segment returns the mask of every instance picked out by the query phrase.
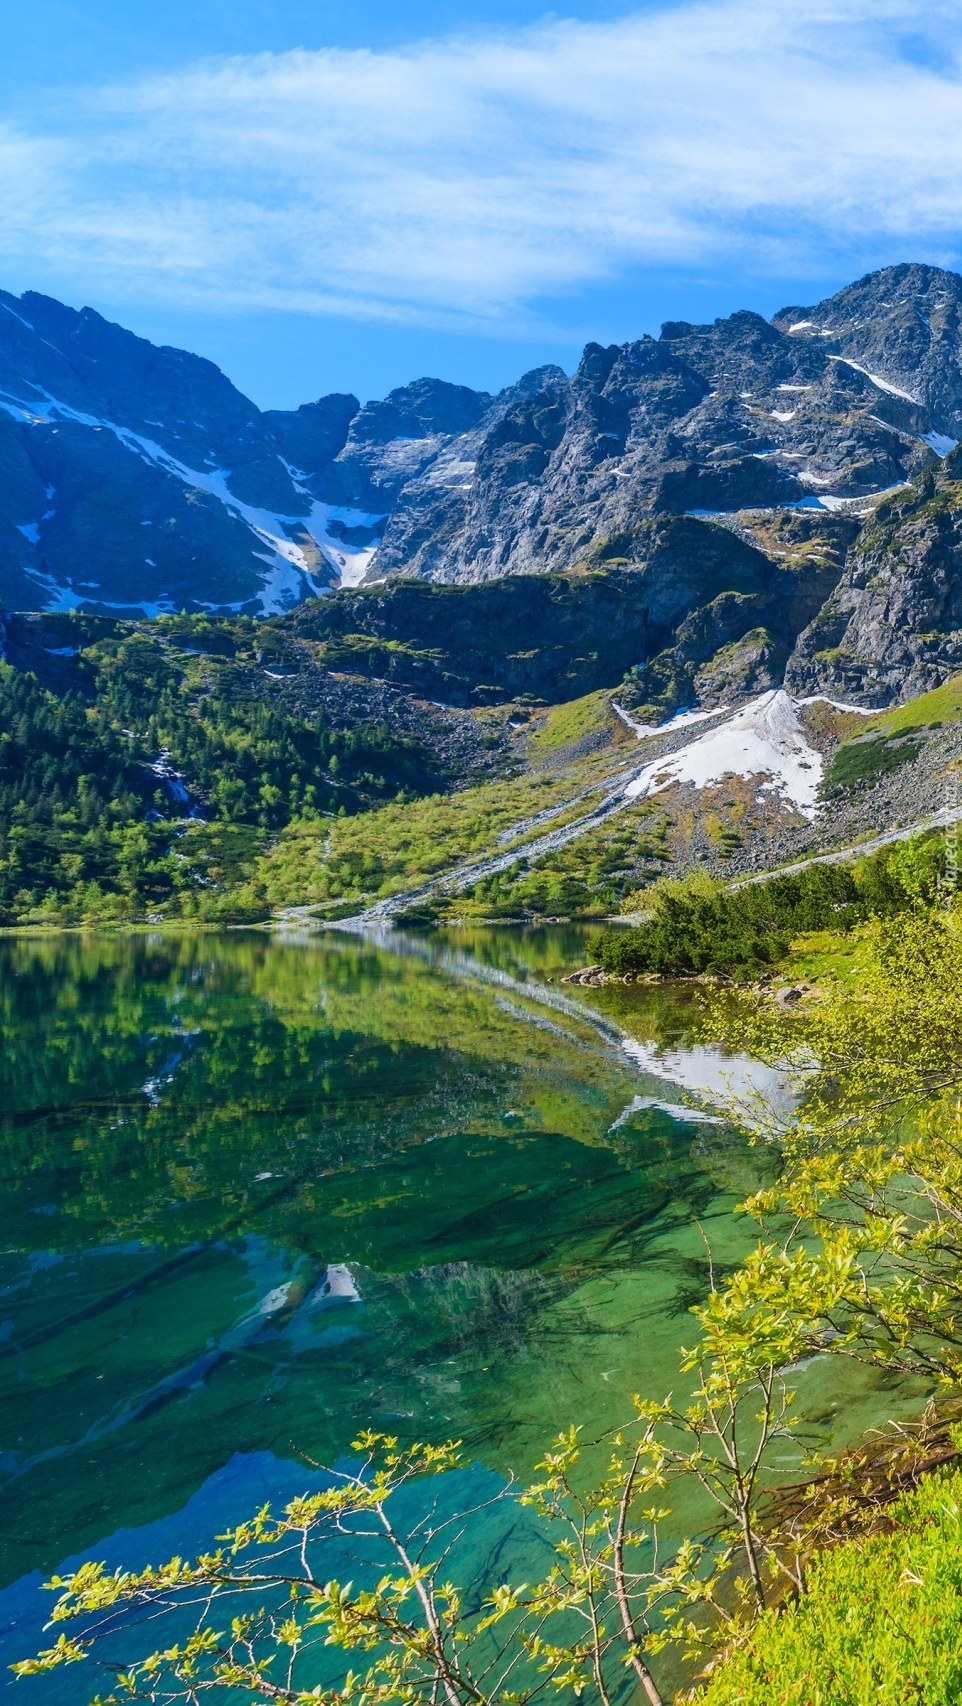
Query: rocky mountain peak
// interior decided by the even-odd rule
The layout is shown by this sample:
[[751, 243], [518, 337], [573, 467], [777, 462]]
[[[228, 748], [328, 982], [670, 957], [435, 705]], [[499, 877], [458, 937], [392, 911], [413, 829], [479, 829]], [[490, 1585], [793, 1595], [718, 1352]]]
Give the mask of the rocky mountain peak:
[[794, 339], [822, 351], [826, 356], [856, 363], [878, 381], [926, 411], [934, 430], [955, 437], [962, 435], [962, 377], [959, 360], [959, 330], [962, 319], [962, 276], [944, 269], [913, 263], [886, 268], [868, 275], [815, 306], [783, 309], [775, 316], [772, 324]]
[[[132, 612], [202, 607], [265, 614], [338, 586], [399, 578], [458, 585], [621, 563], [643, 586], [652, 655], [637, 660], [651, 703], [777, 678], [787, 660], [790, 679], [881, 702], [958, 664], [951, 635], [962, 626], [962, 596], [956, 595], [955, 444], [962, 436], [962, 277], [934, 267], [906, 264], [870, 274], [811, 308], [787, 307], [770, 321], [746, 309], [702, 325], [666, 320], [659, 335], [616, 344], [589, 343], [572, 377], [551, 363], [533, 369], [496, 396], [427, 376], [362, 405], [354, 394], [331, 394], [292, 410], [259, 411], [209, 362], [180, 350], [156, 347], [88, 309], [77, 311], [38, 294], [0, 295], [0, 598], [10, 607]], [[775, 578], [744, 583], [745, 549], [764, 559]]]
[[287, 459], [309, 480], [344, 449], [352, 422], [361, 409], [360, 401], [352, 394], [333, 393], [300, 407], [295, 411], [270, 410], [264, 413], [263, 420], [268, 433]]
[[358, 444], [386, 444], [397, 438], [415, 439], [464, 433], [478, 424], [493, 399], [489, 395], [437, 379], [424, 378], [390, 392], [383, 401], [369, 401], [356, 415], [351, 423], [350, 442]]

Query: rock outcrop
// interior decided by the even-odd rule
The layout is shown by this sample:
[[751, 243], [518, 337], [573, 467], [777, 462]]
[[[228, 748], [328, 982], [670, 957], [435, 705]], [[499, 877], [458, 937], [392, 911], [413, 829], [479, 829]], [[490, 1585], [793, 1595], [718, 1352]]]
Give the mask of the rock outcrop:
[[868, 706], [883, 706], [918, 696], [962, 669], [962, 451], [956, 452], [905, 490], [879, 506], [852, 548], [842, 579], [809, 627], [803, 631], [788, 666], [787, 683], [795, 693], [822, 692]]
[[[585, 566], [549, 576], [514, 575], [460, 588], [401, 578], [354, 593], [340, 593], [301, 606], [290, 619], [294, 634], [321, 643], [327, 667], [391, 682], [435, 700], [464, 705], [494, 703], [508, 698], [557, 703], [617, 683], [646, 659], [671, 656], [671, 645], [686, 657], [674, 699], [658, 696], [662, 710], [693, 699], [692, 683], [699, 664], [713, 658], [718, 673], [726, 666], [718, 648], [740, 643], [746, 658], [761, 614], [772, 625], [782, 663], [798, 632], [820, 607], [835, 576], [818, 561], [787, 568], [725, 528], [697, 518], [675, 517], [647, 521], [599, 546]], [[740, 659], [728, 663], [733, 682], [728, 699], [756, 690], [763, 670]], [[632, 678], [632, 701], [647, 697]]]

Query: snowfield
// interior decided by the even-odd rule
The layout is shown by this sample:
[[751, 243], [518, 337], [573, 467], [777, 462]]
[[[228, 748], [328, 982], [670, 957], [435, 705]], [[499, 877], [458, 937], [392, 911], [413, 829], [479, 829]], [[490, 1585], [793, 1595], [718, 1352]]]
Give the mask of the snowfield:
[[830, 354], [829, 359], [840, 363], [860, 373], [871, 381], [876, 387], [885, 392], [920, 407], [920, 400], [916, 397], [874, 373], [855, 361], [838, 355]]
[[959, 441], [933, 430], [922, 434], [921, 438], [939, 457], [944, 458], [953, 452], [958, 446]]
[[362, 582], [377, 552], [377, 541], [367, 545], [355, 545], [327, 531], [330, 521], [339, 522], [349, 529], [376, 529], [388, 519], [384, 514], [375, 515], [355, 510], [325, 504], [313, 499], [310, 515], [303, 524], [314, 540], [322, 554], [336, 572], [340, 587], [355, 588]]
[[623, 792], [627, 799], [641, 799], [658, 793], [673, 784], [689, 782], [701, 789], [732, 774], [746, 779], [763, 778], [761, 789], [771, 791], [810, 820], [814, 818], [822, 769], [822, 756], [810, 745], [793, 699], [782, 688], [769, 691], [667, 758], [653, 761], [628, 783]]

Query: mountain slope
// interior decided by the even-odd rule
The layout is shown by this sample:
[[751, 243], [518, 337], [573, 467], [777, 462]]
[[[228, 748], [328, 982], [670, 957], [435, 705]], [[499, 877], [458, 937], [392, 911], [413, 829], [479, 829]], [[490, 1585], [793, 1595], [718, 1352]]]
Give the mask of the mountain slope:
[[[590, 344], [573, 378], [552, 366], [535, 369], [497, 397], [425, 378], [368, 404], [338, 393], [289, 411], [258, 411], [209, 361], [150, 344], [86, 309], [77, 312], [38, 294], [0, 295], [0, 603], [7, 608], [131, 616], [202, 610], [259, 616], [297, 607], [300, 637], [322, 647], [334, 673], [454, 704], [553, 702], [624, 681], [622, 703], [635, 720], [653, 724], [688, 706], [732, 706], [781, 685], [879, 707], [932, 688], [962, 666], [962, 453], [953, 449], [962, 430], [962, 277], [934, 268], [908, 264], [869, 275], [813, 308], [786, 308], [770, 322], [744, 311], [704, 326], [667, 322], [660, 336], [606, 349]], [[363, 584], [366, 602], [345, 601], [343, 590]]]
[[704, 326], [667, 322], [660, 336], [605, 349], [591, 343], [571, 380], [555, 366], [536, 369], [497, 397], [424, 378], [362, 407], [353, 395], [327, 396], [293, 411], [259, 411], [208, 361], [182, 351], [156, 347], [87, 309], [77, 312], [37, 293], [0, 297], [0, 598], [6, 607], [143, 612], [203, 608], [265, 615], [335, 586], [400, 576], [459, 584], [573, 568], [616, 534], [631, 535], [643, 518], [709, 513], [741, 525], [747, 511], [807, 515], [816, 531], [842, 513], [857, 521], [887, 492], [936, 463], [962, 433], [962, 380], [958, 352], [962, 278], [930, 267], [904, 266], [873, 274], [812, 309], [786, 309], [770, 323], [746, 311]]
[[356, 397], [333, 395], [297, 411], [260, 413], [210, 362], [176, 349], [156, 347], [87, 309], [78, 313], [31, 291], [19, 299], [0, 292], [0, 599], [7, 608], [171, 609], [209, 607], [266, 614], [339, 583], [352, 585], [365, 574], [385, 519], [402, 485], [483, 416], [492, 399], [465, 388], [426, 379], [362, 410]]

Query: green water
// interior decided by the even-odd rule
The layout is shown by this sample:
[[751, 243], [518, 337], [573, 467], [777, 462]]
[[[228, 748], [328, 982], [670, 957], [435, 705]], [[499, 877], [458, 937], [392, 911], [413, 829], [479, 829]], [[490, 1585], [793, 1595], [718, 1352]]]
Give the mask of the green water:
[[[692, 1009], [684, 994], [617, 990], [600, 1006], [557, 987], [558, 972], [582, 961], [585, 933], [563, 928], [535, 932], [477, 931], [377, 944], [341, 934], [286, 941], [255, 932], [193, 937], [10, 939], [0, 943], [2, 1186], [0, 1300], [0, 1464], [5, 1480], [0, 1566], [5, 1584], [91, 1551], [120, 1530], [144, 1530], [167, 1551], [202, 1543], [228, 1506], [239, 1517], [271, 1485], [301, 1476], [300, 1455], [332, 1463], [364, 1425], [420, 1437], [460, 1437], [484, 1472], [526, 1474], [553, 1433], [573, 1419], [596, 1426], [622, 1418], [632, 1391], [664, 1393], [676, 1379], [678, 1344], [691, 1338], [690, 1308], [706, 1291], [705, 1227], [719, 1263], [738, 1259], [749, 1233], [730, 1211], [755, 1178], [759, 1159], [727, 1128], [684, 1119], [677, 1088], [644, 1071], [625, 1038], [660, 1038], [684, 1062]], [[21, 1589], [10, 1589], [21, 1645], [38, 1613]]]

